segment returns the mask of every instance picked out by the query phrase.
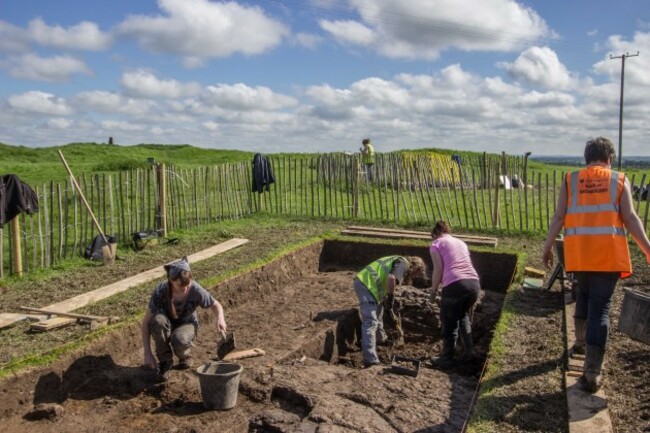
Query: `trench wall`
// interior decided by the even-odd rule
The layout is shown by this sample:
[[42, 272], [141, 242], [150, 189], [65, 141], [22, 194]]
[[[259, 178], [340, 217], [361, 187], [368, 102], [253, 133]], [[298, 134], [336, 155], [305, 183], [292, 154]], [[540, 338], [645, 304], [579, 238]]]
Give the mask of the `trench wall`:
[[[321, 271], [326, 271], [330, 268], [347, 268], [357, 270], [380, 257], [391, 255], [411, 255], [420, 256], [431, 270], [432, 264], [428, 246], [412, 246], [383, 243], [353, 242], [326, 240], [323, 245], [319, 261]], [[480, 276], [482, 289], [500, 292], [505, 292], [513, 281], [516, 269], [517, 259], [516, 254], [488, 251], [482, 251], [470, 250], [472, 262]], [[414, 282], [418, 286], [427, 284], [424, 282]]]

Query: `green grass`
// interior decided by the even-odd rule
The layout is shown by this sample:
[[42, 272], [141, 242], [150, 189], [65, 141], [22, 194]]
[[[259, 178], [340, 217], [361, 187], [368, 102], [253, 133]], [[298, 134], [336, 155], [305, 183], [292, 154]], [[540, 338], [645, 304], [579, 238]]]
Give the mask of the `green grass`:
[[51, 181], [59, 181], [67, 179], [68, 175], [57, 153], [60, 149], [74, 174], [78, 176], [82, 173], [103, 173], [123, 171], [131, 169], [148, 167], [148, 157], [158, 162], [183, 168], [211, 165], [227, 162], [251, 161], [254, 153], [242, 151], [205, 149], [186, 145], [173, 145], [141, 144], [133, 146], [125, 146], [91, 143], [73, 143], [62, 146], [41, 148], [29, 148], [22, 146], [12, 146], [0, 143], [0, 164], [3, 168], [3, 174], [17, 174], [23, 182], [33, 185]]

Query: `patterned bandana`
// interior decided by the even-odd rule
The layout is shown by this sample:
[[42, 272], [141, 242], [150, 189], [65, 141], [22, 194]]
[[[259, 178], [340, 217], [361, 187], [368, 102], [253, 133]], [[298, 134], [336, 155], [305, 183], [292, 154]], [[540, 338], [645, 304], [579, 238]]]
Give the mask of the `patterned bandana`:
[[170, 279], [174, 279], [178, 277], [183, 271], [190, 271], [190, 266], [186, 255], [183, 258], [175, 262], [168, 264], [164, 265], [164, 268], [167, 274]]

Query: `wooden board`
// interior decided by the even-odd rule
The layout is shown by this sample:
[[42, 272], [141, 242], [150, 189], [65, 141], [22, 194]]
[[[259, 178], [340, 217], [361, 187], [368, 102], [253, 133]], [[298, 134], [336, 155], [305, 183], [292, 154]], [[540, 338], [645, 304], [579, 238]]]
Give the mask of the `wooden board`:
[[247, 358], [260, 356], [265, 355], [265, 351], [259, 348], [253, 348], [255, 349], [250, 349], [239, 351], [234, 351], [224, 356], [223, 361], [232, 361]]
[[524, 275], [539, 278], [544, 278], [545, 274], [547, 273], [543, 270], [538, 269], [531, 267], [525, 267], [524, 271]]
[[[582, 390], [577, 381], [581, 374], [582, 360], [569, 358], [567, 363], [569, 368], [565, 373], [566, 396], [569, 418], [569, 433], [612, 433], [613, 429], [607, 405], [607, 398], [602, 387], [596, 394], [590, 394]], [[575, 343], [575, 333], [573, 319], [575, 306], [570, 293], [566, 293], [564, 309], [567, 339], [567, 351]]]
[[[419, 239], [431, 241], [431, 237], [429, 233], [423, 232], [418, 233], [394, 232], [390, 232], [366, 230], [359, 230], [345, 229], [340, 233], [347, 235], [363, 236], [393, 239]], [[469, 245], [496, 247], [498, 242], [497, 238], [487, 239], [478, 239], [474, 237], [469, 238], [461, 235], [453, 235], [458, 239], [462, 240]]]
[[46, 316], [22, 313], [0, 313], [0, 329], [10, 326], [15, 323], [19, 322], [23, 320], [41, 320], [46, 319]]
[[[74, 310], [96, 302], [125, 291], [131, 288], [165, 276], [164, 266], [160, 266], [136, 275], [66, 300], [43, 307], [43, 309], [64, 312], [70, 312]], [[242, 245], [248, 242], [248, 239], [234, 238], [229, 240], [188, 256], [188, 261], [192, 263], [200, 261]], [[16, 322], [25, 319], [26, 315], [22, 315], [7, 313], [0, 314], [0, 328], [6, 327]], [[58, 320], [55, 322], [47, 322], [55, 319], [48, 319], [44, 326], [49, 329], [49, 323], [58, 324]]]
[[[384, 228], [365, 226], [348, 226], [347, 229], [352, 230], [357, 230], [378, 232], [393, 233], [399, 233], [421, 235], [426, 235], [431, 240], [431, 233], [429, 232], [416, 231], [397, 229]], [[462, 237], [466, 239], [472, 239], [492, 241], [497, 241], [497, 238], [491, 237], [468, 235], [453, 235], [456, 237]]]
[[77, 322], [77, 319], [61, 317], [56, 317], [49, 319], [45, 320], [32, 324], [30, 328], [33, 331], [40, 332], [44, 332], [68, 326]]

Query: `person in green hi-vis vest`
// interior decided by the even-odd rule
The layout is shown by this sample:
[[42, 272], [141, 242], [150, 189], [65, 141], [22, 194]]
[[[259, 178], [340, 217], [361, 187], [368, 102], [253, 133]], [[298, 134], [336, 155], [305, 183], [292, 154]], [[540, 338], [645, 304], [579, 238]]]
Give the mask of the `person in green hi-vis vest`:
[[373, 174], [372, 169], [374, 165], [375, 161], [375, 153], [373, 145], [371, 143], [369, 138], [364, 138], [362, 142], [363, 147], [359, 148], [362, 156], [362, 161], [365, 167], [365, 171], [368, 181], [373, 182]]
[[360, 303], [360, 312], [362, 323], [361, 343], [364, 367], [368, 367], [381, 364], [376, 349], [377, 340], [381, 344], [388, 342], [388, 338], [384, 330], [382, 318], [385, 304], [391, 309], [394, 301], [395, 287], [401, 284], [409, 283], [418, 278], [426, 278], [426, 267], [422, 258], [415, 256], [404, 257], [395, 255], [380, 258], [366, 266], [355, 275], [353, 286]]

